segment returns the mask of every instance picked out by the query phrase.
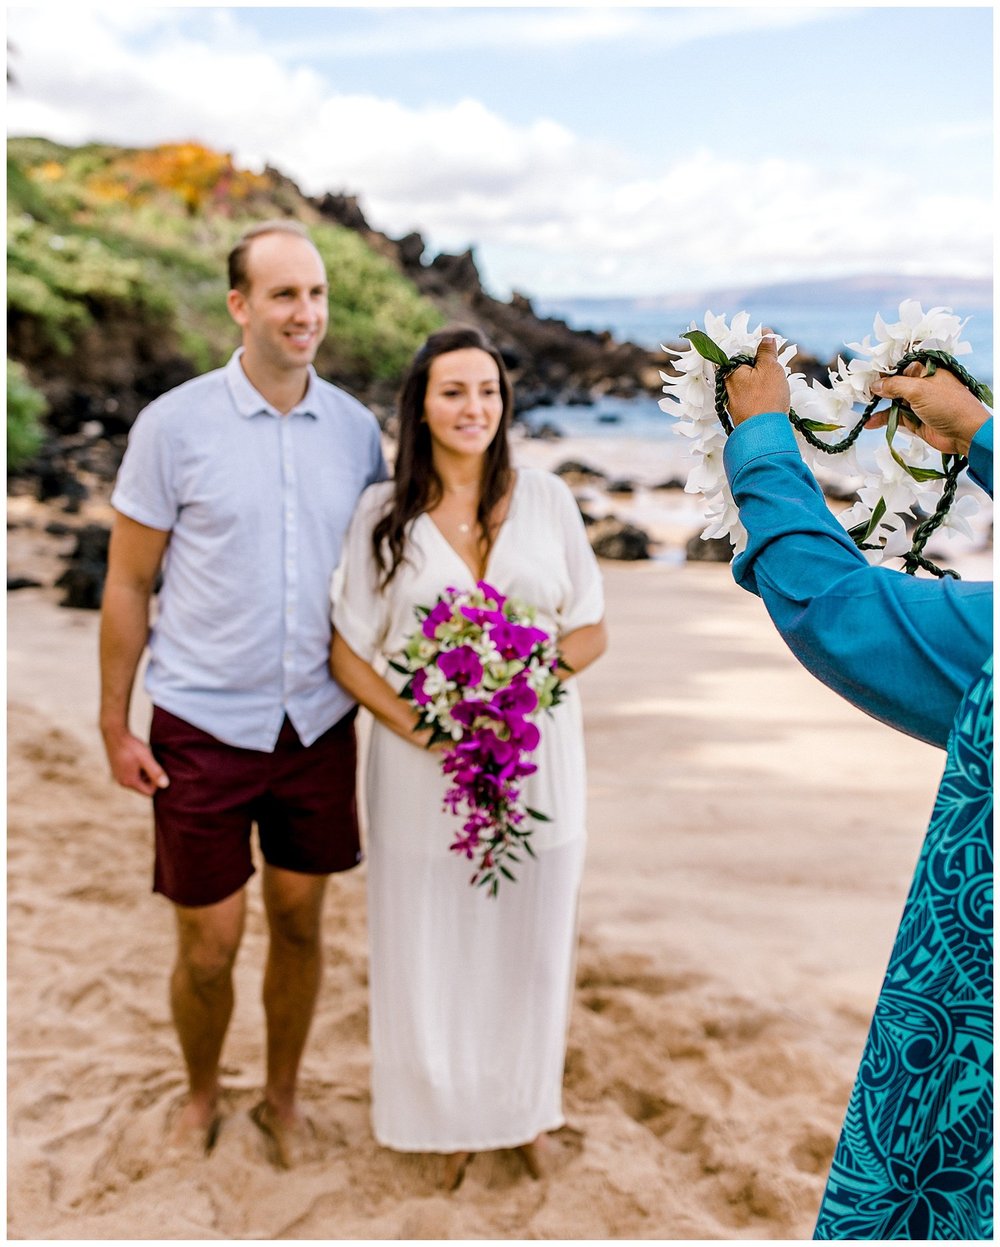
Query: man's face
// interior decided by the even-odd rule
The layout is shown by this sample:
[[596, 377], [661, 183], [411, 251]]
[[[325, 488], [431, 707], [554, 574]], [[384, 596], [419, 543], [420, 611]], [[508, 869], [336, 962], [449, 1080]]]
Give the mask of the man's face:
[[302, 370], [312, 362], [326, 331], [328, 312], [328, 293], [324, 264], [312, 243], [295, 235], [275, 233], [260, 236], [252, 241], [247, 255], [248, 289], [230, 291], [228, 301], [230, 313], [242, 330], [247, 364], [278, 372]]

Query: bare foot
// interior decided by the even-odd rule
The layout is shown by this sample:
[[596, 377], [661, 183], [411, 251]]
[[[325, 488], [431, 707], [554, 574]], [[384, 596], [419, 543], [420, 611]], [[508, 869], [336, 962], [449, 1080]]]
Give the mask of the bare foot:
[[447, 1156], [441, 1184], [443, 1188], [448, 1191], [457, 1190], [464, 1178], [467, 1167], [475, 1153], [460, 1151]]
[[305, 1161], [314, 1159], [316, 1132], [311, 1120], [295, 1112], [288, 1114], [279, 1114], [278, 1110], [266, 1100], [262, 1100], [250, 1110], [249, 1116], [264, 1136], [269, 1160], [276, 1168], [291, 1169]]
[[211, 1101], [189, 1099], [168, 1118], [166, 1149], [167, 1153], [186, 1154], [207, 1154], [214, 1147], [218, 1137], [222, 1120], [215, 1103]]
[[543, 1133], [537, 1136], [535, 1140], [520, 1146], [516, 1149], [520, 1155], [530, 1175], [534, 1180], [538, 1180], [545, 1176], [551, 1159], [551, 1146], [547, 1136]]

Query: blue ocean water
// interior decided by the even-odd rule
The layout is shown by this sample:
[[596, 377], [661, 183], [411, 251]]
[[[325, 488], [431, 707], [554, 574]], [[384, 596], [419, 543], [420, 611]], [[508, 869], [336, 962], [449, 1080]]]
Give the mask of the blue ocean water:
[[[753, 324], [762, 321], [824, 362], [832, 362], [847, 342], [858, 341], [871, 334], [876, 310], [888, 321], [898, 319], [898, 305], [873, 306], [871, 300], [833, 300], [820, 305], [769, 300], [756, 303], [752, 298], [732, 307], [651, 305], [651, 301], [617, 299], [535, 300], [535, 310], [541, 316], [558, 316], [576, 329], [610, 330], [616, 338], [634, 342], [654, 350], [663, 343], [677, 342], [693, 320], [702, 325], [706, 309], [728, 316], [741, 309], [750, 312]], [[533, 429], [547, 423], [572, 436], [664, 438], [674, 421], [659, 410], [657, 397], [630, 399], [605, 398], [590, 407], [554, 405], [527, 412], [525, 421]], [[970, 317], [963, 334], [974, 350], [959, 361], [980, 381], [993, 385], [993, 318], [991, 309], [954, 307], [957, 314]]]

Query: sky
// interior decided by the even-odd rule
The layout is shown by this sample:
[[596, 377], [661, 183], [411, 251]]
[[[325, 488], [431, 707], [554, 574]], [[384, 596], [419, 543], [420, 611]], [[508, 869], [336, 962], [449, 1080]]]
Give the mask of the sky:
[[988, 6], [694, 6], [174, 7], [87, 5], [8, 7], [9, 64], [16, 80], [8, 92], [8, 133], [43, 135], [62, 142], [105, 141], [138, 146], [192, 139], [229, 152], [245, 167], [273, 164], [312, 195], [331, 190], [357, 195], [370, 224], [394, 237], [418, 230], [432, 253], [473, 248], [484, 283], [497, 297], [652, 296], [755, 283], [876, 273], [992, 276], [992, 9]]

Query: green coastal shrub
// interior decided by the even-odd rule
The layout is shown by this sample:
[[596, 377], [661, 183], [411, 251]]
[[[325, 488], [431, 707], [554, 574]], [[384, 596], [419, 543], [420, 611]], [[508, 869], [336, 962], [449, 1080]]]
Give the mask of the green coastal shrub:
[[[353, 386], [398, 379], [416, 348], [444, 319], [405, 276], [355, 232], [331, 222], [313, 223], [314, 210], [285, 179], [234, 170], [228, 157], [189, 145], [144, 150], [93, 144], [75, 148], [40, 139], [12, 138], [8, 144], [8, 309], [10, 321], [29, 316], [59, 369], [88, 329], [101, 321], [103, 311], [115, 304], [134, 309], [135, 319], [172, 334], [179, 350], [198, 372], [221, 365], [240, 340], [226, 309], [226, 255], [240, 233], [256, 220], [291, 213], [306, 222], [329, 271], [331, 325], [317, 364], [324, 375]], [[197, 157], [195, 170], [222, 172], [196, 201], [177, 193], [173, 183], [179, 169], [188, 183], [193, 175], [183, 160]]]
[[22, 365], [7, 359], [7, 472], [18, 470], [36, 454], [43, 440], [43, 432], [40, 421], [47, 409], [47, 403], [43, 395], [28, 382]]
[[9, 313], [25, 313], [37, 320], [45, 337], [59, 353], [69, 354], [80, 331], [92, 323], [97, 306], [110, 303], [123, 303], [142, 307], [154, 316], [163, 317], [171, 311], [171, 301], [164, 291], [151, 285], [139, 261], [119, 255], [99, 236], [57, 231], [26, 213], [8, 218], [7, 233], [8, 254], [7, 299]]
[[375, 380], [394, 380], [400, 376], [414, 352], [428, 334], [443, 325], [443, 317], [389, 261], [371, 249], [359, 235], [343, 227], [320, 225], [310, 231], [327, 268], [330, 296], [329, 332], [338, 357], [358, 376]]

